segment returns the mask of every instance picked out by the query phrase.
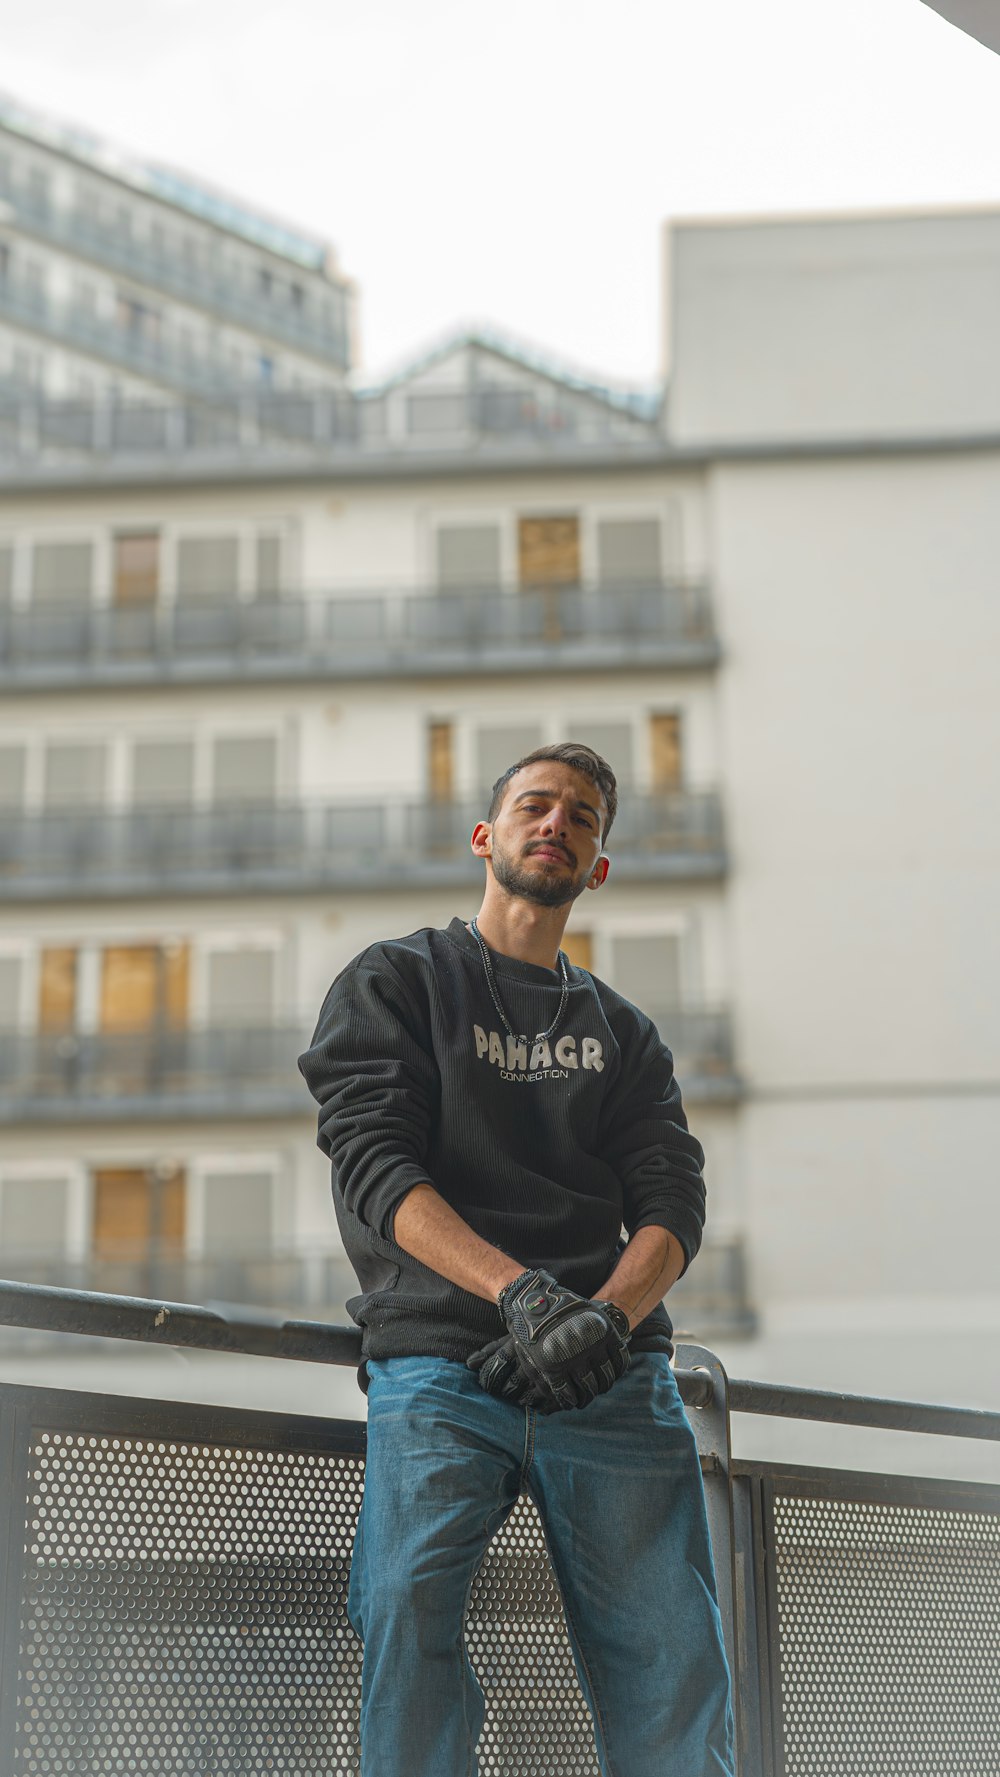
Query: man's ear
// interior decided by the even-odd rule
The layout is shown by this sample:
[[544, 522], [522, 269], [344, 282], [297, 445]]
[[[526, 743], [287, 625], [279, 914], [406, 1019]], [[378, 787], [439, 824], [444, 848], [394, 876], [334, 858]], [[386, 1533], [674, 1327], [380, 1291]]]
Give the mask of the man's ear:
[[491, 841], [492, 829], [490, 824], [486, 822], [478, 822], [475, 827], [471, 839], [471, 847], [474, 854], [479, 857], [484, 858], [489, 857], [491, 850]]
[[606, 880], [610, 867], [610, 862], [607, 856], [601, 855], [587, 883], [587, 888], [597, 890]]

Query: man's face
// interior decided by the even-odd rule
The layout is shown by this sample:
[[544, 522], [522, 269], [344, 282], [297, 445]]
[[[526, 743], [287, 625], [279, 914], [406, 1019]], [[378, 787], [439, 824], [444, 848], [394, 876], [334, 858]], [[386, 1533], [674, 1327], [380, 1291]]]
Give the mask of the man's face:
[[508, 783], [502, 807], [490, 831], [490, 857], [496, 882], [511, 894], [548, 907], [560, 907], [575, 900], [588, 886], [599, 886], [607, 872], [600, 842], [607, 816], [606, 802], [598, 787], [573, 768], [559, 762], [541, 761], [521, 769]]

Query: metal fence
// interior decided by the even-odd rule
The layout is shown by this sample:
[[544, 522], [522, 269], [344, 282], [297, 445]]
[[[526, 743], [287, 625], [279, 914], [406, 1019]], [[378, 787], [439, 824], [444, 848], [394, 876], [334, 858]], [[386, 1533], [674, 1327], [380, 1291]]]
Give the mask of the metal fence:
[[[300, 1022], [255, 1020], [174, 1028], [163, 1024], [136, 1031], [40, 1031], [0, 1030], [0, 1122], [114, 1120], [178, 1115], [250, 1119], [304, 1115], [312, 1107], [296, 1069], [296, 1060], [310, 1042], [316, 1014]], [[724, 1010], [677, 1007], [650, 1011], [673, 1057], [687, 1100], [716, 1102], [738, 1098], [743, 1088], [733, 1060], [730, 1019]]]
[[214, 675], [260, 680], [453, 675], [473, 667], [503, 671], [568, 671], [631, 665], [714, 666], [720, 653], [706, 587], [697, 581], [655, 584], [566, 587], [536, 590], [486, 586], [464, 590], [346, 590], [336, 594], [246, 599], [189, 595], [145, 606], [117, 607], [82, 596], [72, 603], [0, 608], [0, 679], [23, 686], [210, 681]]
[[[267, 890], [450, 885], [477, 882], [483, 868], [470, 849], [470, 838], [490, 793], [475, 800], [329, 802], [246, 797], [215, 804], [150, 804], [114, 809], [95, 804], [6, 813], [0, 826], [0, 899], [33, 899], [42, 894], [76, 899], [84, 891], [103, 894]], [[722, 807], [718, 791], [704, 790], [626, 795], [614, 829], [615, 877], [720, 874], [724, 855]]]
[[[7, 1386], [0, 1388], [4, 1489], [0, 1669], [0, 1769], [14, 1777], [91, 1777], [155, 1771], [159, 1777], [235, 1777], [252, 1772], [356, 1774], [360, 1651], [344, 1613], [351, 1547], [363, 1481], [364, 1431], [360, 1424]], [[996, 1777], [1000, 1733], [1000, 1487], [732, 1461], [729, 1413], [747, 1411], [1000, 1439], [1000, 1414], [874, 1400], [728, 1380], [713, 1353], [691, 1344], [677, 1349], [678, 1384], [698, 1440], [736, 1700], [741, 1777]], [[524, 1497], [485, 1557], [469, 1603], [467, 1641], [488, 1702], [479, 1762], [483, 1777], [596, 1777], [596, 1759], [536, 1508]], [[360, 1352], [356, 1333], [302, 1321], [276, 1326], [169, 1304], [0, 1285], [0, 1321], [187, 1346], [354, 1364]]]

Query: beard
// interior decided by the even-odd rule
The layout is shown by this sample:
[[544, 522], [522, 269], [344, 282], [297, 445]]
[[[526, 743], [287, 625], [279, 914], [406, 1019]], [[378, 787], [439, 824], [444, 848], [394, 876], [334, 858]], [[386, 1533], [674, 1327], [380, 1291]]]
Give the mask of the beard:
[[549, 874], [543, 867], [527, 868], [511, 857], [496, 841], [494, 836], [491, 858], [494, 877], [499, 886], [511, 895], [548, 908], [558, 908], [572, 903], [586, 888], [586, 877], [580, 880], [572, 873]]

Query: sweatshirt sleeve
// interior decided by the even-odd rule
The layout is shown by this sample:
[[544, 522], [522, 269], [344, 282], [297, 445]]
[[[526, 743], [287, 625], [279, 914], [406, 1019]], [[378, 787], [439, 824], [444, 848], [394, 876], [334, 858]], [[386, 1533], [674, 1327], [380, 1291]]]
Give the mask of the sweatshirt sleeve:
[[432, 1116], [440, 1092], [425, 1021], [399, 972], [384, 952], [368, 951], [336, 979], [322, 1007], [312, 1042], [297, 1064], [319, 1106], [317, 1144], [333, 1161], [333, 1187], [350, 1213], [382, 1238], [391, 1241], [394, 1214], [399, 1204], [416, 1184], [429, 1182], [425, 1162]]
[[684, 1271], [699, 1250], [705, 1221], [704, 1150], [689, 1130], [671, 1055], [652, 1023], [639, 1014], [632, 1014], [641, 1022], [618, 1032], [621, 1049], [621, 1072], [602, 1124], [601, 1156], [616, 1170], [623, 1187], [623, 1223], [630, 1236], [644, 1226], [661, 1226], [676, 1236], [685, 1254]]

